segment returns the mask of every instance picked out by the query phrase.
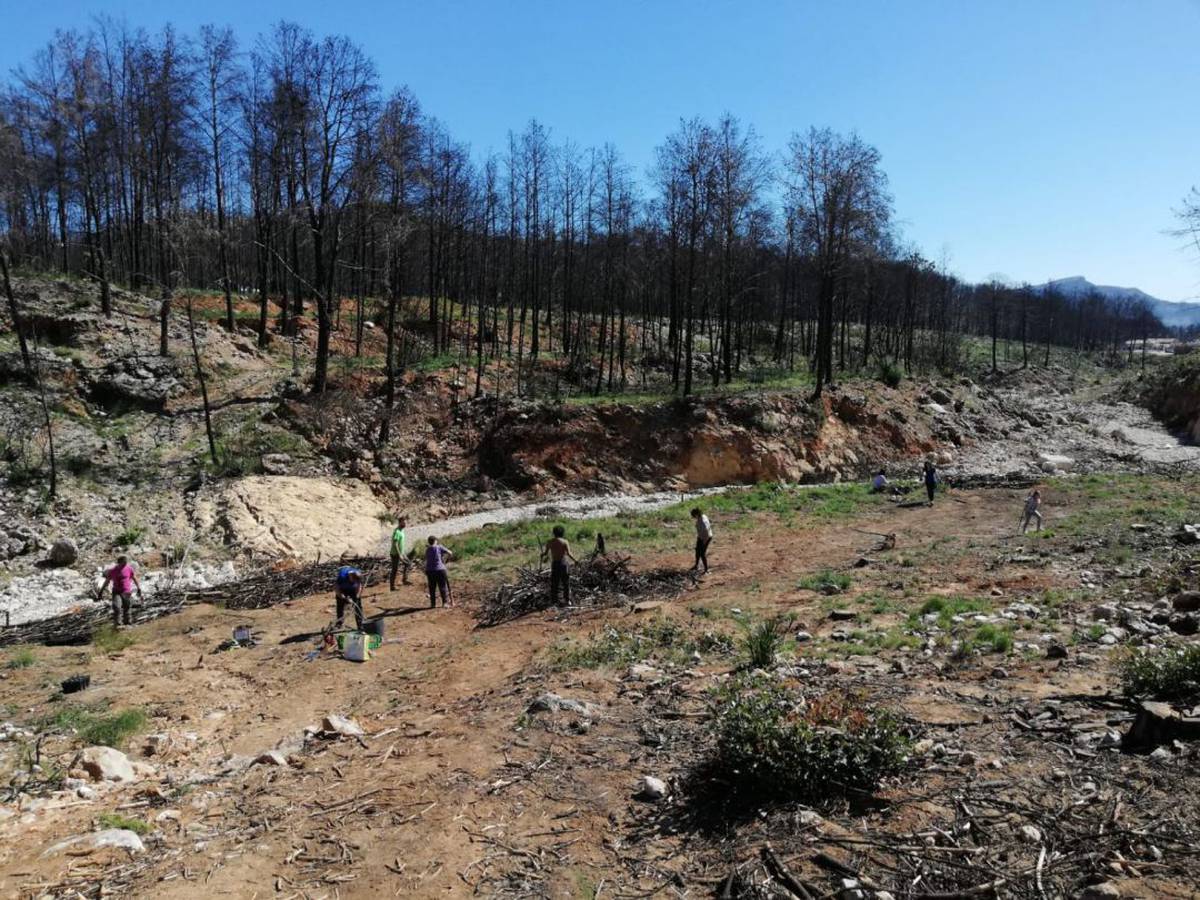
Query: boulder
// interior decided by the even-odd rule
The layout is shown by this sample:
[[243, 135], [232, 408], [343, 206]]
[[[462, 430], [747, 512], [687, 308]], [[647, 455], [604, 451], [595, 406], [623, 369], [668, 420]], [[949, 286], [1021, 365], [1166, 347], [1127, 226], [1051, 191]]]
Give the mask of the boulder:
[[285, 756], [279, 750], [271, 750], [260, 754], [254, 759], [254, 764], [267, 765], [281, 767], [288, 767], [288, 762]]
[[1046, 648], [1046, 659], [1065, 659], [1068, 655], [1067, 648], [1062, 644], [1058, 642], [1053, 642]]
[[1072, 471], [1076, 464], [1076, 462], [1073, 458], [1058, 454], [1041, 453], [1038, 457], [1039, 468], [1044, 472], [1048, 473], [1057, 471], [1068, 472]]
[[641, 780], [638, 795], [640, 798], [651, 801], [657, 801], [665, 798], [668, 793], [668, 788], [666, 783], [660, 779], [652, 776], [644, 776]]
[[261, 464], [264, 474], [274, 476], [284, 476], [288, 474], [293, 459], [288, 454], [282, 453], [270, 453], [264, 454], [261, 458]]
[[534, 699], [527, 708], [529, 713], [567, 711], [586, 717], [593, 717], [595, 710], [592, 704], [582, 701], [565, 698], [553, 693], [547, 692]]
[[1102, 883], [1091, 885], [1083, 889], [1079, 895], [1080, 900], [1111, 900], [1122, 897], [1119, 888], [1111, 882], [1102, 882]]
[[1193, 612], [1200, 611], [1200, 591], [1184, 591], [1176, 596], [1172, 602], [1172, 608], [1177, 612]]
[[48, 557], [48, 562], [54, 567], [65, 567], [73, 565], [78, 557], [78, 552], [75, 544], [68, 539], [58, 539], [51, 547]]
[[1123, 747], [1128, 750], [1146, 749], [1169, 743], [1176, 740], [1185, 741], [1200, 740], [1200, 717], [1186, 716], [1167, 703], [1154, 701], [1143, 701], [1129, 730], [1124, 736], [1122, 742]]
[[123, 829], [109, 829], [65, 839], [53, 845], [43, 852], [42, 857], [54, 855], [68, 850], [72, 855], [89, 853], [109, 847], [124, 849], [133, 854], [145, 852], [145, 847], [140, 838], [134, 831]]
[[84, 770], [95, 781], [133, 782], [137, 777], [132, 764], [126, 755], [120, 751], [110, 747], [100, 746], [93, 746], [82, 751], [80, 762]]

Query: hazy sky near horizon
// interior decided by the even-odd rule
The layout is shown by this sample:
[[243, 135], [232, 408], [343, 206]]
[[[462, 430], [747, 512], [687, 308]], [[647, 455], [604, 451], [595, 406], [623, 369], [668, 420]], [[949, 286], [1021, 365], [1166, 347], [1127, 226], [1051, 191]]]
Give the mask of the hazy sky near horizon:
[[1167, 231], [1175, 226], [1172, 211], [1200, 176], [1200, 119], [1195, 109], [1200, 83], [1195, 51], [1200, 35], [1200, 0], [969, 0], [853, 0], [846, 2], [619, 0], [600, 2], [488, 0], [231, 2], [180, 3], [175, 0], [61, 0], [27, 6], [6, 17], [6, 68], [23, 63], [60, 28], [86, 28], [99, 12], [153, 32], [169, 22], [188, 34], [204, 23], [229, 24], [245, 48], [283, 17], [321, 34], [342, 32], [358, 42], [376, 61], [384, 90], [404, 84], [478, 156], [504, 147], [507, 133], [536, 117], [551, 129], [552, 139], [588, 146], [612, 142], [641, 173], [652, 163], [654, 149], [684, 116], [713, 119], [727, 110], [754, 126], [768, 151], [782, 151], [791, 133], [813, 125], [857, 132], [881, 151], [906, 241], [967, 279], [980, 281], [998, 272], [1019, 283], [1083, 274], [1095, 283], [1135, 286], [1166, 300], [1200, 299], [1200, 259]]

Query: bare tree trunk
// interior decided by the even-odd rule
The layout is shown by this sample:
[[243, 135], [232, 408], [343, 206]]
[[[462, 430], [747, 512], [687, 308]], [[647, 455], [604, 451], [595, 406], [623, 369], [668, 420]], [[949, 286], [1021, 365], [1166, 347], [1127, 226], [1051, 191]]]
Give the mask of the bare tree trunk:
[[193, 352], [193, 359], [201, 395], [205, 422], [206, 434], [212, 463], [214, 467], [219, 465], [212, 424], [210, 407], [194, 323], [192, 299], [190, 295], [187, 300], [186, 307], [190, 339]]
[[13, 328], [17, 336], [24, 369], [27, 379], [32, 380], [34, 374], [26, 338], [15, 297], [11, 284], [7, 261], [4, 253], [0, 251], [0, 272], [2, 276], [10, 314], [13, 324]]

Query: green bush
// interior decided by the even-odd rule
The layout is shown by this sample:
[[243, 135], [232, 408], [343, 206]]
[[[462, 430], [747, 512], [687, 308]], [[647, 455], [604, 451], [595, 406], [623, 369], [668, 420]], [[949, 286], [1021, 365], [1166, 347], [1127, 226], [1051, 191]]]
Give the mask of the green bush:
[[1188, 698], [1200, 695], [1200, 644], [1190, 644], [1182, 647], [1133, 650], [1120, 661], [1119, 670], [1122, 685], [1126, 694], [1136, 697], [1154, 697], [1164, 699]]
[[550, 666], [558, 669], [591, 668], [626, 665], [650, 658], [659, 658], [669, 661], [686, 662], [692, 651], [698, 648], [681, 625], [672, 619], [662, 618], [647, 623], [633, 630], [624, 630], [608, 625], [586, 642], [574, 642], [552, 649], [550, 659]]
[[145, 527], [140, 525], [131, 525], [118, 534], [114, 539], [114, 545], [119, 548], [125, 549], [136, 543], [146, 532]]
[[786, 617], [774, 617], [752, 625], [742, 640], [742, 648], [747, 658], [749, 668], [768, 669], [775, 665], [777, 655], [785, 643], [791, 619]]
[[878, 380], [890, 387], [894, 388], [899, 387], [903, 380], [903, 372], [899, 366], [892, 362], [886, 361], [880, 364], [878, 375]]
[[877, 709], [862, 695], [834, 691], [808, 700], [795, 690], [769, 677], [741, 676], [717, 691], [713, 722], [715, 746], [710, 763], [713, 772], [722, 774], [731, 799], [742, 801], [813, 801], [874, 792], [885, 778], [902, 771], [911, 744], [898, 719], [889, 711]]

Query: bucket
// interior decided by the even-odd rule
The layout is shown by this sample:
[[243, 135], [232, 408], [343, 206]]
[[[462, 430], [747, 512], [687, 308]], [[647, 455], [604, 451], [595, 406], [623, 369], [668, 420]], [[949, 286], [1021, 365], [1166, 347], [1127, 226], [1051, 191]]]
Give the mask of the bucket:
[[366, 634], [362, 632], [351, 632], [345, 636], [343, 655], [345, 659], [357, 662], [364, 662], [370, 659], [370, 651], [368, 647], [368, 639]]
[[[365, 631], [361, 633], [366, 634], [366, 643], [367, 649], [373, 651], [378, 649], [382, 644], [382, 639], [379, 635], [366, 633]], [[344, 651], [346, 646], [346, 639], [350, 633], [344, 633], [336, 635], [336, 645], [339, 650]], [[330, 643], [334, 641], [334, 636], [330, 636]]]

